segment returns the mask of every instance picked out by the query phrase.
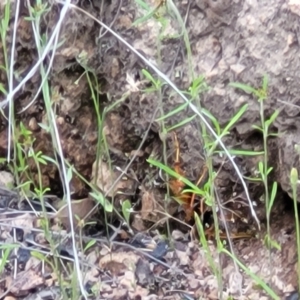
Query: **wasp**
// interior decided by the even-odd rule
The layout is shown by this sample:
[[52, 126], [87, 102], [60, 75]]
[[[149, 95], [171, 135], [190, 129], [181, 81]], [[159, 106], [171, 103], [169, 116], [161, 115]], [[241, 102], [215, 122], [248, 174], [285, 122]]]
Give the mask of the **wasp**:
[[[180, 178], [185, 176], [185, 172], [181, 169], [180, 152], [180, 147], [177, 136], [175, 132], [173, 132], [173, 141], [175, 149], [175, 159], [173, 164], [173, 168], [176, 173], [181, 176], [177, 178], [172, 178], [169, 182], [169, 187], [174, 197], [183, 203], [183, 207], [185, 211], [186, 215], [186, 220], [188, 221], [192, 218], [194, 210], [195, 199], [196, 195], [195, 193], [182, 193], [186, 185]], [[202, 183], [207, 173], [207, 168], [205, 167], [203, 171], [196, 184], [197, 187]], [[201, 201], [200, 213], [204, 212], [203, 201]]]
[[[179, 142], [177, 136], [174, 131], [172, 137], [175, 150], [175, 157], [173, 165], [173, 170], [179, 175], [175, 178], [171, 178], [168, 183], [169, 184], [169, 188], [174, 197], [181, 202], [185, 213], [185, 217], [186, 221], [190, 221], [193, 217], [196, 206], [195, 203], [196, 197], [196, 193], [185, 193], [184, 188], [186, 187], [185, 183], [180, 179], [186, 176], [181, 166], [180, 155], [180, 147]], [[200, 212], [200, 218], [203, 222], [205, 226], [205, 233], [208, 239], [214, 237], [215, 231], [214, 222], [212, 219], [212, 210], [211, 206], [207, 205], [203, 196], [200, 200], [200, 203], [198, 211]], [[225, 228], [224, 223], [228, 222], [232, 224], [236, 222], [236, 218], [242, 219], [242, 216], [237, 212], [226, 208], [225, 204], [220, 206], [217, 213], [217, 216], [222, 228]], [[205, 166], [202, 171], [197, 182], [196, 181], [196, 186], [203, 185], [209, 169]], [[240, 233], [234, 233], [229, 236], [232, 238], [244, 238], [254, 236], [251, 234], [242, 232]], [[222, 238], [226, 238], [226, 232], [219, 229], [220, 237]], [[209, 213], [211, 217], [208, 223], [205, 219], [205, 214]]]
[[166, 1], [168, 0], [157, 0], [155, 1], [156, 5], [156, 8], [158, 8], [162, 6], [165, 6], [166, 5]]

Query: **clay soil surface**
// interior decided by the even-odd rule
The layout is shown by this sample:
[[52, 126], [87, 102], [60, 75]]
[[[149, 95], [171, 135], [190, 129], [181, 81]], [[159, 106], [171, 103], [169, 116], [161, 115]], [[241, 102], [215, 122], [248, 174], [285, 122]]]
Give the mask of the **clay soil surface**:
[[[88, 14], [71, 7], [63, 20], [55, 53], [51, 50], [43, 61], [45, 69], [51, 67], [46, 81], [64, 158], [74, 169], [70, 182], [74, 214], [83, 218], [92, 211], [82, 232], [76, 230], [84, 287], [93, 299], [221, 299], [278, 299], [286, 299], [297, 287], [297, 257], [295, 233], [295, 219], [289, 173], [294, 166], [300, 173], [300, 161], [296, 146], [300, 143], [300, 2], [287, 0], [253, 1], [247, 0], [143, 1], [125, 0], [71, 1]], [[9, 106], [2, 107], [0, 138], [1, 178], [2, 187], [0, 194], [1, 244], [18, 243], [18, 248], [8, 258], [9, 263], [1, 275], [0, 294], [7, 299], [80, 299], [73, 292], [67, 261], [73, 261], [74, 255], [70, 240], [70, 217], [66, 209], [57, 206], [65, 192], [61, 176], [62, 162], [47, 126], [49, 122], [44, 91], [39, 89], [43, 73], [39, 68], [14, 96], [15, 136], [11, 139], [12, 145], [20, 144], [25, 154], [31, 149], [53, 159], [56, 163], [38, 164], [26, 154], [26, 171], [15, 167], [22, 165], [12, 146], [9, 150]], [[173, 169], [177, 150], [180, 154], [180, 166], [185, 177], [195, 184], [207, 165], [207, 152], [203, 141], [201, 119], [188, 107], [167, 118], [162, 118], [183, 104], [184, 100], [139, 57], [114, 35], [94, 20], [92, 16], [109, 26], [163, 73], [182, 91], [189, 91], [195, 79], [203, 76], [198, 97], [193, 103], [198, 110], [204, 109], [211, 113], [223, 129], [245, 103], [249, 106], [223, 139], [228, 149], [263, 152], [263, 136], [253, 125], [261, 126], [261, 108], [255, 96], [229, 86], [229, 82], [239, 82], [260, 88], [264, 75], [268, 75], [268, 95], [262, 108], [266, 119], [278, 110], [278, 116], [269, 129], [273, 134], [268, 140], [268, 164], [273, 167], [269, 183], [278, 182], [278, 192], [271, 215], [271, 235], [277, 246], [270, 249], [264, 243], [267, 228], [263, 184], [246, 181], [260, 224], [260, 230], [251, 214], [241, 182], [229, 160], [220, 154], [211, 155], [213, 169], [217, 174], [214, 184], [220, 204], [235, 203], [229, 207], [241, 217], [230, 225], [231, 237], [223, 240], [225, 248], [274, 291], [272, 297], [246, 272], [224, 253], [218, 253], [214, 236], [207, 244], [213, 262], [221, 272], [221, 287], [207, 257], [207, 251], [199, 241], [194, 220], [185, 219], [185, 209], [167, 193], [169, 181], [164, 173], [146, 162], [150, 158], [164, 162]], [[17, 21], [17, 31], [15, 44], [13, 86], [17, 86], [39, 60], [34, 23], [40, 31], [41, 39], [50, 39], [63, 7], [55, 1], [44, 1], [48, 8], [37, 23], [30, 21], [28, 3], [22, 4], [16, 16], [16, 1], [11, 1], [9, 28], [5, 40], [7, 50], [13, 45], [13, 29]], [[63, 293], [51, 264], [41, 265], [41, 257], [31, 253], [40, 251], [46, 258], [53, 250], [43, 232], [43, 224], [33, 212], [43, 210], [32, 187], [39, 185], [50, 188], [45, 197], [47, 204], [55, 206], [56, 210], [48, 209], [51, 230], [65, 281], [68, 286]], [[245, 177], [257, 177], [258, 162], [264, 157], [237, 155], [234, 160]], [[108, 203], [113, 203], [114, 212], [106, 210], [91, 195], [91, 182], [105, 195]], [[131, 213], [126, 226], [122, 209], [124, 201], [130, 201]], [[8, 89], [9, 81], [5, 68], [0, 68], [0, 85]], [[20, 194], [20, 187], [29, 177], [31, 182], [29, 195]], [[159, 84], [156, 90], [143, 70], [148, 71]], [[0, 1], [1, 20], [4, 17], [5, 1]], [[5, 54], [0, 50], [0, 65], [5, 66]], [[24, 128], [30, 131], [30, 142], [26, 144]], [[241, 232], [251, 233], [244, 237], [234, 239]], [[9, 152], [15, 164], [5, 161]], [[93, 244], [86, 252], [82, 249], [92, 240]], [[175, 147], [174, 132], [178, 140], [179, 150]], [[6, 96], [1, 91], [0, 100], [5, 102]], [[2, 38], [0, 49], [5, 49]], [[196, 199], [197, 208], [202, 199]], [[74, 224], [79, 220], [73, 215]]]

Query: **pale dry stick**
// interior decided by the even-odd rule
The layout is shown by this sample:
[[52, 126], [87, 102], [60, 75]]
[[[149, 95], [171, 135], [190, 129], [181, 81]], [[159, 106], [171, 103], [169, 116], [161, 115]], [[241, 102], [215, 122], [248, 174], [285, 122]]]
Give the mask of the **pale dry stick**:
[[[15, 256], [14, 261], [14, 267], [13, 278], [16, 279], [17, 275], [18, 265], [18, 261], [17, 256], [18, 258], [18, 253], [16, 248], [15, 247], [13, 251]], [[17, 241], [16, 230], [17, 229], [13, 228], [13, 241]]]
[[[31, 240], [27, 241], [34, 246], [26, 246], [18, 242], [15, 243], [16, 247], [19, 246], [25, 249], [32, 251], [36, 251], [43, 254], [48, 255], [55, 256], [61, 259], [74, 262], [73, 258], [61, 255], [56, 255], [51, 252], [52, 250], [44, 245], [35, 242]], [[134, 246], [127, 243], [120, 242], [116, 241], [111, 241], [111, 245], [112, 244], [120, 246], [123, 246], [132, 250], [140, 253], [162, 265], [169, 269], [172, 269], [173, 267], [153, 256], [149, 253], [146, 252], [141, 249], [137, 248]], [[78, 237], [80, 236], [76, 235], [77, 238], [82, 238], [87, 242], [91, 242], [89, 241], [94, 240], [100, 243], [107, 244], [108, 242], [106, 239], [100, 238]], [[83, 265], [89, 267], [95, 267], [95, 266], [88, 263], [88, 262], [82, 261]], [[185, 276], [187, 276], [185, 272], [179, 269], [174, 269], [176, 270], [181, 274]], [[43, 232], [41, 229], [29, 228], [36, 232]], [[10, 227], [12, 225], [8, 225], [5, 223], [1, 223], [1, 227], [2, 226]], [[53, 234], [57, 234], [57, 236], [61, 236], [59, 232], [58, 234], [54, 231], [50, 231], [52, 235]], [[23, 228], [23, 227], [18, 226], [14, 226], [14, 228], [24, 229]], [[0, 242], [0, 246], [4, 245], [4, 243]], [[41, 249], [37, 249], [33, 247], [38, 247]]]
[[[250, 209], [251, 213], [257, 224], [260, 231], [260, 223], [257, 216], [252, 203], [247, 186], [240, 171], [233, 158], [228, 151], [225, 145], [202, 114], [198, 110], [196, 106], [188, 100], [188, 99], [176, 86], [170, 79], [141, 54], [131, 45], [119, 35], [102, 22], [87, 12], [73, 4], [70, 4], [70, 8], [71, 7], [85, 14], [102, 26], [107, 30], [121, 42], [140, 58], [147, 65], [162, 79], [170, 85], [173, 89], [184, 101], [188, 103], [189, 107], [197, 114], [216, 140], [216, 142], [220, 144], [226, 155], [232, 164], [242, 184], [246, 194]], [[120, 177], [119, 177], [109, 190], [108, 193], [113, 189]], [[57, 0], [58, 3], [64, 4], [66, 2]], [[124, 172], [120, 176], [125, 174], [125, 168]]]
[[277, 100], [277, 101], [286, 105], [292, 107], [299, 109], [300, 107], [300, 106], [292, 103], [289, 103], [285, 101], [278, 99]]
[[5, 106], [11, 101], [13, 97], [23, 86], [35, 73], [48, 54], [52, 47], [53, 42], [61, 27], [61, 23], [62, 23], [64, 19], [68, 9], [71, 2], [71, 0], [67, 0], [63, 3], [64, 5], [61, 11], [60, 17], [55, 28], [54, 29], [52, 34], [48, 42], [44, 48], [44, 50], [40, 58], [33, 66], [23, 80], [9, 93], [8, 94], [5, 100], [0, 103], [1, 108]]
[[[68, 10], [71, 4], [71, 0], [66, 0], [63, 5], [57, 25], [54, 29], [52, 34], [42, 53], [40, 53], [38, 62], [32, 67], [30, 71], [20, 83], [13, 90], [8, 93], [6, 100], [0, 103], [0, 107], [3, 107], [12, 100], [13, 97], [22, 87], [35, 73], [44, 60], [49, 51], [53, 49], [49, 66], [49, 71], [52, 65], [55, 53], [55, 49], [57, 48], [59, 32], [63, 21]], [[83, 286], [81, 270], [76, 245], [76, 240], [75, 240], [73, 219], [70, 217], [71, 236], [74, 255], [75, 266], [80, 289], [83, 297], [87, 300], [87, 294]], [[69, 214], [71, 216], [73, 215], [72, 211], [71, 202], [71, 196], [67, 173], [65, 164], [62, 162], [62, 175], [65, 188], [67, 202], [68, 206]], [[64, 157], [61, 146], [58, 132], [55, 121], [55, 117], [52, 111], [50, 111], [50, 121], [54, 130], [52, 137], [55, 137], [54, 141], [56, 142], [56, 149], [62, 160], [64, 163]]]
[[[45, 73], [44, 77], [43, 77], [38, 89], [35, 94], [35, 95], [31, 101], [23, 108], [16, 114], [20, 114], [24, 112], [33, 104], [40, 94], [41, 90], [42, 90], [43, 86], [47, 80], [52, 66], [55, 55], [55, 51], [52, 51], [51, 57], [50, 58], [49, 65], [46, 72]], [[57, 39], [59, 35], [59, 31], [57, 31], [57, 32], [54, 37], [55, 37], [55, 45], [57, 45]], [[37, 33], [34, 26], [33, 27], [33, 31], [35, 34], [36, 35]], [[30, 4], [27, 0], [27, 5], [30, 5]], [[50, 39], [48, 43], [47, 46], [50, 42]], [[57, 47], [53, 48], [56, 49], [56, 48]], [[46, 51], [42, 52], [45, 53], [45, 52]], [[54, 36], [54, 31], [53, 34]], [[31, 6], [27, 6], [29, 7]]]
[[[76, 234], [76, 238], [83, 238], [87, 243], [94, 240], [102, 244], [106, 244], [111, 243], [112, 245], [121, 246], [128, 248], [143, 255], [148, 258], [154, 261], [170, 270], [174, 270], [177, 273], [186, 277], [187, 277], [187, 274], [179, 268], [175, 268], [175, 267], [168, 264], [143, 250], [136, 247], [127, 243], [120, 242], [116, 241], [110, 241], [110, 243], [107, 239], [99, 238], [81, 237]], [[30, 239], [28, 242], [33, 246], [26, 246], [20, 243], [15, 243], [16, 247], [19, 246], [30, 251], [36, 251], [43, 254], [53, 256], [69, 261], [74, 262], [73, 258], [61, 255], [56, 255], [52, 253], [50, 247], [49, 249], [44, 245], [35, 242]], [[91, 268], [95, 266], [85, 261], [81, 261], [83, 265]], [[50, 231], [51, 234], [61, 237], [61, 233], [54, 231]], [[40, 229], [32, 228], [28, 228], [35, 232], [44, 232]], [[0, 225], [6, 227], [12, 226], [5, 223], [1, 223]], [[14, 228], [24, 229], [24, 227], [14, 226]], [[35, 247], [43, 248], [47, 250], [33, 248]], [[0, 248], [3, 244], [0, 241]], [[1, 297], [5, 296], [2, 293]]]
[[[9, 75], [9, 94], [11, 94], [13, 89], [13, 85], [14, 65], [15, 50], [16, 40], [16, 34], [17, 30], [19, 13], [20, 7], [20, 1], [18, 0], [16, 4], [15, 20], [14, 23], [13, 34], [11, 52], [10, 66]], [[9, 101], [9, 114], [8, 135], [8, 148], [7, 159], [8, 163], [10, 162], [11, 150], [10, 152], [11, 146], [11, 140], [12, 140], [11, 136], [14, 131], [14, 127], [12, 123], [12, 119], [13, 105], [12, 101]]]
[[[35, 101], [38, 97], [42, 89], [43, 85], [47, 79], [50, 72], [51, 68], [54, 58], [55, 51], [54, 50], [51, 56], [48, 68], [43, 79], [42, 80], [40, 85], [33, 99], [24, 107], [16, 114], [20, 114], [27, 110], [28, 108], [32, 106]], [[113, 26], [120, 12], [123, 2], [123, 0], [121, 0], [117, 10], [117, 12], [110, 26], [111, 27]], [[101, 35], [97, 38], [99, 39], [104, 36], [107, 32], [107, 31], [103, 33], [100, 32]]]
[[57, 144], [59, 152], [61, 158], [63, 158], [61, 164], [62, 168], [62, 172], [64, 179], [63, 181], [66, 189], [67, 198], [67, 202], [69, 217], [70, 226], [70, 230], [72, 242], [72, 246], [74, 254], [74, 258], [77, 276], [79, 283], [81, 292], [84, 298], [87, 299], [87, 294], [83, 285], [81, 270], [79, 259], [77, 251], [75, 233], [74, 228], [73, 215], [71, 201], [71, 197], [69, 181], [67, 175], [66, 166], [64, 162], [64, 157], [60, 141], [59, 140], [59, 135], [57, 127], [55, 121], [55, 117], [52, 110], [50, 112], [53, 124], [53, 128], [55, 132], [55, 136], [57, 137]]
[[[20, 229], [24, 231], [31, 231], [35, 233], [44, 233], [44, 230], [37, 228], [35, 228], [28, 226], [21, 225], [23, 226], [8, 224], [7, 225], [8, 221], [11, 221], [16, 220], [16, 217], [13, 218], [5, 218], [3, 222], [0, 222], [0, 226], [2, 227], [6, 227], [10, 229], [11, 230], [13, 228]], [[26, 215], [28, 212], [25, 211]], [[16, 212], [13, 213], [16, 215]], [[49, 231], [52, 233], [54, 232]], [[1, 246], [1, 241], [0, 244]], [[2, 228], [1, 230], [3, 230]]]
[[[35, 246], [39, 246], [40, 248], [41, 249], [37, 249], [33, 247], [27, 246], [18, 242], [15, 243], [17, 249], [18, 245], [21, 248], [32, 252], [35, 251], [45, 255], [46, 259], [48, 256], [52, 257], [56, 256], [59, 259], [74, 263], [74, 259], [71, 258], [66, 256], [60, 255], [55, 255], [53, 254], [51, 249], [47, 249], [44, 245], [36, 243], [34, 243], [34, 247]], [[15, 282], [3, 292], [0, 296], [1, 299], [4, 299], [5, 296], [10, 293], [12, 288], [16, 287], [22, 279], [21, 277], [19, 280]], [[92, 268], [96, 266], [83, 261], [82, 264], [87, 267]], [[0, 247], [4, 248], [5, 247], [5, 243], [0, 242]], [[35, 266], [37, 267], [45, 262], [41, 261]], [[20, 227], [18, 228], [22, 229], [24, 228]], [[66, 267], [64, 267], [64, 268], [66, 272]], [[33, 243], [31, 240], [30, 243]], [[101, 270], [98, 267], [99, 271]], [[42, 264], [42, 268], [44, 268], [43, 266]], [[42, 274], [44, 274], [43, 271]], [[13, 227], [16, 228], [18, 227]], [[48, 250], [43, 250], [46, 249]]]
[[[232, 241], [230, 238], [230, 233], [225, 216], [222, 208], [221, 201], [219, 197], [218, 191], [215, 188], [215, 193], [217, 201], [220, 211], [221, 217], [223, 220], [224, 225], [227, 237], [228, 237], [228, 241], [230, 250], [233, 256], [235, 251], [234, 250]], [[238, 266], [235, 260], [233, 260], [233, 262], [235, 270], [236, 273], [240, 274]], [[241, 297], [242, 294], [242, 288], [243, 287], [239, 286], [239, 291]]]
[[[112, 27], [115, 23], [120, 13], [121, 9], [121, 8], [123, 5], [123, 0], [120, 0], [119, 4], [118, 5], [117, 11], [114, 17], [114, 18], [110, 24], [109, 27], [112, 28]], [[103, 34], [102, 29], [104, 28], [101, 28], [99, 33], [98, 40], [100, 39], [104, 36], [105, 36], [108, 31], [106, 30]], [[104, 3], [103, 1], [102, 3]]]
[[[115, 241], [111, 241], [111, 244], [128, 248], [143, 255], [152, 260], [171, 270], [172, 268], [177, 273], [186, 277], [187, 277], [187, 274], [179, 268], [175, 268], [175, 267], [168, 264], [145, 251], [127, 243]], [[45, 247], [45, 245], [34, 243], [33, 245], [44, 249], [37, 249], [33, 247], [28, 246], [24, 246], [24, 245], [20, 243], [15, 243], [16, 246], [20, 245], [22, 248], [27, 250], [34, 251], [47, 255], [54, 256], [58, 257], [58, 258], [73, 262], [75, 260], [70, 257], [61, 255], [55, 255], [52, 253], [50, 248]], [[108, 240], [101, 238], [94, 238], [93, 240], [103, 244], [108, 244]], [[83, 265], [92, 268], [96, 266], [84, 261], [83, 260]], [[91, 238], [83, 237], [82, 237], [84, 240], [88, 242], [92, 240]], [[4, 243], [0, 242], [0, 246]], [[80, 238], [79, 235], [78, 238]]]
[[151, 226], [149, 230], [148, 228], [149, 231], [155, 226], [165, 219], [165, 220], [170, 219], [171, 219], [177, 222], [178, 223], [183, 225], [187, 227], [191, 230], [193, 229], [193, 226], [190, 225], [184, 221], [180, 220], [180, 219], [175, 217], [171, 215], [167, 212], [166, 212], [159, 210], [156, 209], [152, 211], [158, 214], [160, 214], [164, 216], [163, 219], [158, 221]]

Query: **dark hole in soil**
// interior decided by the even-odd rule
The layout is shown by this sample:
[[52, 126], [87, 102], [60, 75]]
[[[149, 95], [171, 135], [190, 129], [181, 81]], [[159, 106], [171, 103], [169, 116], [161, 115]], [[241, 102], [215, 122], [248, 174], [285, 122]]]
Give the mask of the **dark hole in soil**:
[[64, 72], [67, 77], [72, 77], [73, 74], [74, 76], [74, 72], [78, 72], [78, 74], [81, 74], [85, 72], [85, 69], [75, 60], [77, 59], [69, 59], [71, 60], [67, 60], [66, 64], [71, 66], [68, 68], [64, 69]]
[[[287, 213], [291, 213], [293, 216], [295, 212], [293, 199], [291, 199], [289, 195], [284, 191], [280, 188], [278, 194], [282, 195], [281, 196], [278, 200], [278, 201], [282, 201], [282, 202], [284, 206], [284, 211]], [[297, 206], [297, 208], [300, 213], [300, 204], [298, 201]]]
[[56, 174], [54, 178], [49, 178], [49, 186], [51, 189], [50, 194], [55, 195], [60, 198], [61, 198], [65, 195], [64, 194], [62, 183], [60, 179], [59, 171], [57, 170], [56, 169]]
[[[295, 211], [293, 199], [291, 199], [289, 195], [284, 191], [282, 189], [279, 185], [278, 190], [276, 198], [272, 209], [271, 216], [271, 226], [272, 228], [272, 224], [276, 226], [278, 224], [282, 224], [281, 219], [285, 218], [289, 220], [288, 225], [280, 228], [284, 229], [284, 230], [286, 234], [293, 234], [295, 231]], [[297, 207], [299, 213], [300, 211], [300, 203], [297, 203]]]
[[230, 82], [230, 81], [231, 80], [227, 79], [222, 82], [222, 83], [227, 86]]
[[259, 130], [254, 130], [251, 135], [247, 137], [244, 141], [245, 144], [254, 145], [262, 145], [263, 141], [263, 137], [262, 132], [258, 131]]
[[26, 99], [28, 98], [26, 97], [30, 97], [32, 93], [29, 91], [24, 91], [19, 97], [18, 95], [18, 100], [21, 101], [25, 100]]

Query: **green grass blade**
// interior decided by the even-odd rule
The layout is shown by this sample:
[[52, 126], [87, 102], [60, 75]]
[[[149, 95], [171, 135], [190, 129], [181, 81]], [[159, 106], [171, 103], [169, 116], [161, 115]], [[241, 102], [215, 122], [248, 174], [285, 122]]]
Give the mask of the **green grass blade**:
[[122, 209], [123, 217], [124, 217], [127, 224], [129, 225], [130, 224], [129, 220], [130, 222], [130, 217], [131, 203], [127, 198], [122, 204]]
[[0, 84], [0, 92], [1, 92], [6, 96], [7, 96], [7, 92], [3, 84], [1, 82]]
[[157, 161], [150, 158], [146, 160], [148, 163], [162, 170], [171, 176], [176, 178], [180, 180], [188, 186], [197, 194], [201, 194], [202, 193], [201, 189], [200, 189], [186, 178], [180, 175], [173, 170], [167, 166], [158, 161]]
[[147, 14], [142, 17], [137, 19], [137, 20], [133, 22], [132, 26], [136, 26], [140, 24], [145, 22], [153, 17], [156, 11], [156, 9], [154, 9]]
[[210, 119], [214, 126], [216, 131], [216, 134], [219, 135], [221, 134], [221, 129], [218, 121], [208, 110], [204, 109], [202, 109], [201, 112], [202, 114]]
[[237, 82], [231, 82], [233, 83], [229, 83], [229, 86], [239, 89], [243, 90], [244, 92], [253, 94], [254, 95], [259, 97], [259, 92], [254, 88], [248, 85]]
[[252, 125], [252, 128], [257, 130], [263, 133], [264, 132], [262, 128], [261, 127], [256, 125]]
[[142, 8], [148, 11], [151, 9], [149, 5], [145, 2], [141, 0], [135, 0], [136, 3]]
[[270, 197], [270, 201], [268, 207], [269, 205], [268, 210], [268, 212], [266, 212], [270, 215], [272, 209], [277, 193], [277, 189], [278, 185], [277, 182], [274, 182], [272, 188], [271, 194]]
[[185, 125], [186, 124], [192, 121], [196, 116], [197, 115], [194, 115], [190, 117], [177, 124], [176, 124], [173, 126], [165, 130], [168, 132], [169, 132], [175, 129]]
[[297, 169], [296, 168], [292, 168], [290, 175], [290, 182], [292, 189], [292, 196], [294, 204], [294, 209], [295, 217], [296, 223], [295, 221], [296, 227], [296, 233], [297, 249], [298, 265], [297, 263], [298, 283], [298, 290], [300, 293], [300, 275], [299, 277], [300, 271], [300, 266], [299, 262], [300, 258], [300, 230], [299, 223], [298, 206], [298, 202], [297, 187], [299, 178]]
[[220, 135], [222, 136], [228, 133], [231, 128], [241, 117], [245, 112], [247, 110], [248, 106], [248, 104], [244, 104], [246, 105], [243, 105], [240, 109], [232, 118], [223, 130], [222, 134]]
[[198, 188], [199, 190], [199, 192], [197, 192], [193, 189], [184, 189], [182, 192], [182, 194], [189, 193], [193, 193], [197, 195], [199, 195], [203, 197], [206, 195], [204, 191]]
[[[251, 151], [239, 149], [229, 149], [228, 151], [231, 155], [238, 156], [238, 155], [243, 156], [259, 156], [264, 154], [264, 151]], [[218, 150], [214, 152], [217, 153], [223, 154], [225, 155], [224, 151]]]
[[275, 120], [278, 116], [279, 115], [279, 111], [277, 109], [271, 116], [268, 120], [266, 120], [265, 124], [267, 127], [268, 128]]
[[104, 197], [102, 193], [98, 192], [97, 193], [95, 192], [91, 192], [90, 195], [96, 200], [97, 200], [98, 203], [102, 205], [102, 206], [106, 212], [110, 212], [110, 214], [113, 210], [113, 205]]
[[268, 85], [269, 79], [268, 81], [268, 76], [266, 75], [264, 75], [262, 83], [262, 90], [266, 93], [267, 93]]
[[159, 121], [161, 121], [170, 117], [178, 113], [183, 110], [188, 106], [191, 101], [187, 102], [185, 102], [185, 103], [179, 106], [175, 109], [164, 115], [163, 116], [156, 119], [157, 123]]
[[[0, 272], [2, 273], [4, 269], [6, 264], [11, 251], [13, 248], [11, 247], [5, 247], [5, 248], [3, 247], [2, 255], [1, 259], [0, 268]], [[13, 247], [15, 248], [16, 246]]]

